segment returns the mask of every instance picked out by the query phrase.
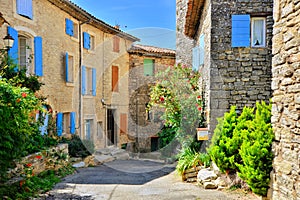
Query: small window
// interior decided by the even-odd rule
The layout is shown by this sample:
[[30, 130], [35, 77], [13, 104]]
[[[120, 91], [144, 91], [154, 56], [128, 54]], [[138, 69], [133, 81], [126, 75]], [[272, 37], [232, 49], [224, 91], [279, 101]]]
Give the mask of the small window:
[[34, 74], [33, 63], [32, 46], [32, 42], [31, 38], [30, 38], [23, 36], [20, 35], [18, 39], [19, 49], [18, 48], [19, 54], [19, 63], [20, 69], [26, 69], [26, 73], [27, 75], [32, 74]]
[[90, 35], [90, 50], [95, 50], [95, 36], [94, 35]]
[[85, 134], [84, 136], [86, 140], [92, 140], [92, 128], [93, 120], [91, 119], [86, 119], [84, 123], [84, 125], [85, 131], [84, 129]]
[[65, 133], [69, 134], [70, 132], [70, 113], [63, 113], [63, 133]]
[[118, 88], [119, 74], [119, 70], [118, 66], [112, 66], [112, 91], [114, 92], [118, 92]]
[[74, 57], [68, 53], [66, 53], [65, 58], [66, 74], [66, 82], [73, 83], [74, 83]]
[[32, 4], [32, 0], [18, 0], [16, 1], [17, 13], [20, 15], [27, 18], [32, 19], [33, 19], [33, 13]]
[[82, 66], [82, 94], [85, 95], [91, 95], [96, 96], [96, 69], [94, 68], [88, 68], [84, 66]]
[[120, 50], [120, 38], [116, 36], [114, 36], [113, 39], [113, 51], [115, 52], [119, 52]]
[[70, 19], [66, 18], [65, 21], [65, 30], [66, 34], [71, 36], [75, 38], [78, 38], [78, 23], [75, 22]]
[[147, 76], [153, 76], [154, 72], [154, 60], [150, 59], [144, 59], [144, 75]]
[[265, 18], [257, 17], [253, 17], [251, 20], [251, 46], [254, 47], [263, 47], [265, 46], [266, 36], [266, 27], [265, 22], [266, 24], [266, 20]]

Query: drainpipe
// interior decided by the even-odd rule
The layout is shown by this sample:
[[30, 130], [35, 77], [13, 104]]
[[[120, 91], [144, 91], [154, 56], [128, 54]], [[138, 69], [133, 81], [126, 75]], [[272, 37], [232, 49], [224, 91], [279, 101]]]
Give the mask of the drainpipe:
[[82, 86], [82, 72], [81, 74], [82, 68], [82, 61], [83, 53], [82, 34], [82, 25], [89, 23], [93, 20], [91, 19], [88, 20], [84, 22], [79, 23], [79, 58], [79, 135], [81, 139], [83, 136], [83, 132], [82, 134], [83, 128], [82, 130], [83, 124], [83, 103]]

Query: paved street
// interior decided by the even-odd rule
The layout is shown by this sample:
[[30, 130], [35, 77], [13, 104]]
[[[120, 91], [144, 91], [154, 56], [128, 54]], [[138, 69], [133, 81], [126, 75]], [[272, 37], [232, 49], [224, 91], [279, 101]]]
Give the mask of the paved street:
[[52, 190], [47, 196], [40, 199], [55, 200], [67, 199], [96, 200], [162, 200], [160, 199], [169, 200], [214, 200], [218, 199], [222, 200], [245, 199], [258, 199], [253, 196], [223, 192], [214, 190], [205, 190], [195, 185], [181, 182], [181, 179], [174, 170], [176, 165], [168, 165], [158, 162], [143, 160], [118, 160], [96, 167], [78, 169], [78, 173], [67, 177]]

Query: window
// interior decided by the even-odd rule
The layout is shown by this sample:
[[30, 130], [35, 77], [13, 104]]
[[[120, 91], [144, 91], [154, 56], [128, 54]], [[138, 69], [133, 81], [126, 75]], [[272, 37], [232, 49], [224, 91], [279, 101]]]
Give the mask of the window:
[[205, 46], [204, 39], [204, 34], [201, 34], [200, 38], [199, 39], [199, 46], [197, 46], [193, 48], [192, 61], [192, 67], [194, 71], [198, 71], [199, 70], [199, 66], [203, 65], [204, 63]]
[[17, 13], [20, 15], [30, 19], [33, 19], [33, 13], [32, 4], [32, 0], [18, 0], [16, 1]]
[[144, 59], [144, 75], [147, 76], [153, 76], [154, 72], [154, 60], [150, 59]]
[[65, 55], [65, 61], [66, 77], [66, 82], [73, 83], [74, 83], [74, 57], [67, 52]]
[[91, 119], [86, 119], [84, 123], [84, 128], [85, 128], [84, 132], [85, 130], [85, 135], [84, 135], [86, 140], [92, 140], [92, 128], [93, 120]]
[[96, 96], [96, 69], [94, 68], [88, 68], [84, 66], [82, 66], [82, 95], [91, 95]]
[[64, 132], [65, 133], [68, 133], [75, 134], [76, 126], [76, 116], [75, 112], [68, 112], [64, 113], [59, 112], [56, 116], [56, 122], [57, 132], [58, 136], [62, 136]]
[[266, 36], [266, 28], [265, 22], [266, 24], [266, 20], [265, 18], [257, 17], [253, 17], [251, 20], [251, 46], [254, 47], [263, 47], [265, 46]]
[[118, 66], [112, 66], [112, 91], [114, 92], [118, 92], [118, 88], [119, 74], [119, 70]]
[[66, 34], [71, 36], [75, 38], [78, 38], [78, 24], [73, 21], [70, 19], [66, 18], [65, 21], [65, 30]]
[[251, 46], [254, 47], [264, 47], [266, 44], [266, 19], [262, 17], [252, 17], [251, 19], [250, 15], [232, 15], [232, 47], [249, 47], [251, 41]]
[[113, 39], [113, 51], [115, 52], [119, 52], [120, 50], [120, 38], [116, 36], [114, 36]]
[[123, 113], [121, 113], [120, 116], [120, 134], [127, 134], [128, 129], [127, 127], [128, 123], [127, 118], [127, 114]]
[[94, 35], [90, 35], [90, 50], [95, 50], [95, 36]]
[[28, 75], [30, 74], [34, 74], [38, 76], [43, 76], [43, 55], [42, 38], [38, 36], [37, 37], [33, 37], [26, 33], [20, 33], [19, 35], [18, 31], [11, 27], [8, 27], [8, 34], [9, 34], [13, 37], [14, 41], [13, 47], [9, 49], [8, 54], [15, 64], [19, 64], [20, 68], [22, 69], [26, 69]]

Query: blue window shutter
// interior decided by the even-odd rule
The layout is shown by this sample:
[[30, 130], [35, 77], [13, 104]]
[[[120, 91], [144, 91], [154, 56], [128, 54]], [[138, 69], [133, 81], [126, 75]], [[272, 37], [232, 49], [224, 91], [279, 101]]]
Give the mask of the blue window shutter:
[[[41, 113], [44, 117], [44, 121], [43, 125], [39, 127], [40, 132], [41, 130], [41, 135], [47, 135], [47, 130], [48, 126], [49, 116], [47, 113], [47, 112], [43, 113]], [[43, 106], [43, 109], [46, 111], [47, 111], [47, 107], [45, 106]]]
[[57, 113], [56, 119], [57, 117], [56, 122], [57, 134], [58, 136], [62, 136], [63, 128], [63, 113]]
[[92, 95], [95, 96], [96, 96], [96, 69], [94, 68], [92, 68]]
[[20, 15], [25, 16], [31, 19], [33, 18], [33, 17], [32, 0], [17, 0], [17, 13]]
[[82, 76], [81, 74], [82, 78], [82, 95], [86, 95], [87, 94], [86, 87], [86, 70], [85, 66], [82, 66]]
[[200, 36], [199, 51], [200, 51], [199, 54], [199, 65], [203, 65], [204, 63], [205, 48], [205, 46], [204, 35], [202, 35]]
[[90, 49], [90, 36], [87, 32], [83, 32], [83, 47], [86, 49]]
[[71, 134], [75, 134], [76, 126], [76, 113], [75, 112], [71, 112], [70, 115], [70, 132]]
[[65, 57], [65, 64], [66, 78], [66, 82], [69, 82], [68, 72], [69, 70], [69, 59], [68, 52], [66, 52]]
[[18, 34], [17, 30], [16, 30], [13, 28], [9, 26], [8, 29], [8, 33], [14, 40], [13, 46], [8, 50], [8, 54], [11, 59], [12, 59], [15, 64], [18, 64]]
[[69, 36], [74, 36], [74, 26], [73, 21], [67, 18], [65, 20], [65, 25], [66, 27], [65, 28], [66, 34], [71, 35]]
[[193, 67], [192, 65], [193, 70], [196, 70], [197, 71], [199, 67], [199, 49], [198, 47], [194, 47], [192, 51], [192, 63]]
[[232, 15], [232, 47], [249, 47], [250, 45], [250, 15]]
[[34, 55], [35, 69], [35, 75], [39, 76], [43, 76], [43, 61], [42, 44], [42, 38], [40, 37], [35, 37], [34, 40], [34, 53], [35, 57]]

